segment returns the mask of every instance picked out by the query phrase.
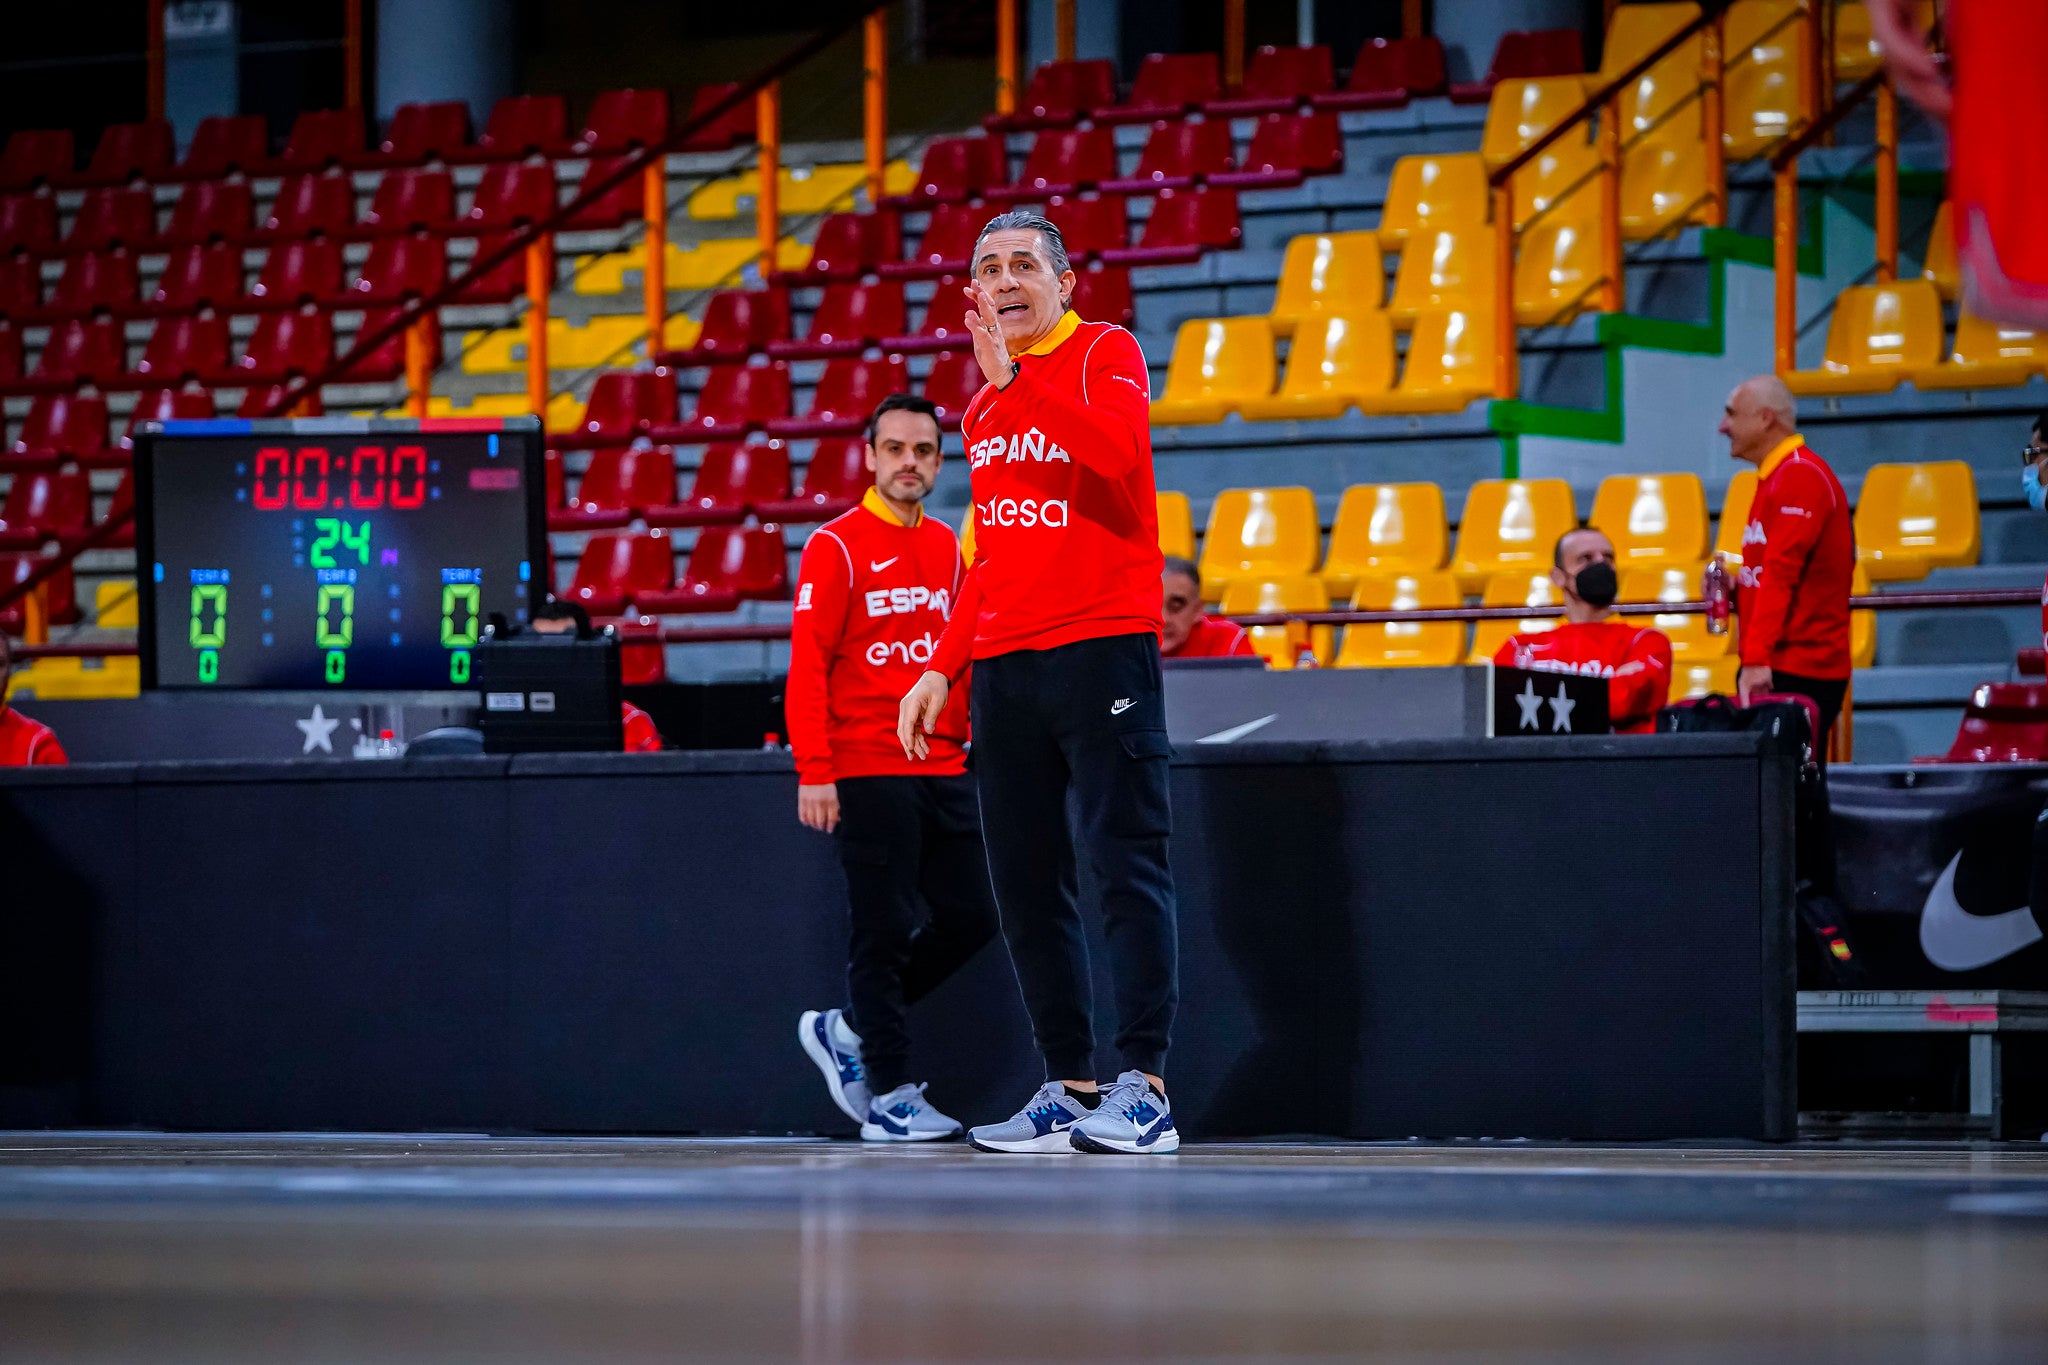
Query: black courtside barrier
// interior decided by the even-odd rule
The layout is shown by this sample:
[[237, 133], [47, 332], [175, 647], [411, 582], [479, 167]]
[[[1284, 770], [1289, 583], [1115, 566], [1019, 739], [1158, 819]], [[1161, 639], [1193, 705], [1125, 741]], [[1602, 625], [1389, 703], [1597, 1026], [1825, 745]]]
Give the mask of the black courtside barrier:
[[[798, 1011], [841, 1002], [844, 910], [830, 841], [797, 826], [788, 758], [771, 753], [437, 759], [341, 764], [98, 765], [0, 773], [0, 1126], [95, 1125], [207, 1130], [444, 1130], [698, 1133], [847, 1132], [794, 1039]], [[1182, 1126], [1195, 1138], [1295, 1133], [1356, 1137], [1790, 1138], [1795, 1120], [1790, 842], [1792, 760], [1759, 735], [1197, 746], [1175, 760], [1172, 859], [1181, 898], [1181, 1007], [1168, 1074]], [[972, 1122], [1008, 1112], [1040, 1077], [1008, 962], [998, 945], [917, 1009], [915, 1066], [937, 1103]], [[1112, 1033], [1107, 982], [1097, 981], [1099, 1035]]]

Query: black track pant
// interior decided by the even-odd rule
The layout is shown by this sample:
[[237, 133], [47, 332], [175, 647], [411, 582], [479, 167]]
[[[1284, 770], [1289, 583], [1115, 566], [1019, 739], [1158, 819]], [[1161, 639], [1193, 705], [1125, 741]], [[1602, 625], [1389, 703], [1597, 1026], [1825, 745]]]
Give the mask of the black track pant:
[[973, 778], [963, 775], [936, 777], [888, 776], [846, 778], [837, 782], [841, 813], [835, 836], [848, 889], [850, 932], [848, 981], [851, 1024], [862, 1039], [863, 1062], [871, 1092], [881, 1095], [910, 1079], [906, 1009], [947, 979], [995, 935], [997, 916], [990, 889]]
[[976, 662], [971, 679], [974, 764], [990, 870], [1006, 939], [1050, 1080], [1094, 1077], [1089, 956], [1077, 900], [1077, 854], [1091, 867], [1099, 893], [1120, 1021], [1115, 1041], [1124, 1068], [1162, 1074], [1177, 997], [1177, 941], [1173, 884], [1167, 861], [1169, 756], [1156, 637], [1144, 633], [1087, 640], [1043, 651], [1019, 651]]
[[1803, 806], [1795, 835], [1796, 876], [1816, 889], [1831, 896], [1837, 888], [1837, 868], [1826, 779], [1828, 737], [1841, 712], [1846, 696], [1849, 679], [1818, 679], [1773, 670], [1772, 691], [1808, 697], [1820, 710], [1821, 732], [1816, 741], [1819, 762], [1816, 788]]

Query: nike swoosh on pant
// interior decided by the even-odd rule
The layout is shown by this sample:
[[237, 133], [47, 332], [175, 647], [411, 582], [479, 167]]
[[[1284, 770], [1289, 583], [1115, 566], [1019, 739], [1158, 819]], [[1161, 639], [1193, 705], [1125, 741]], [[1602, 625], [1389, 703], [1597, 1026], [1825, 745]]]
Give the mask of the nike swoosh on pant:
[[1954, 893], [1954, 878], [1962, 856], [1959, 851], [1944, 869], [1927, 896], [1920, 919], [1919, 933], [1921, 948], [1930, 962], [1945, 971], [1970, 971], [1991, 964], [2041, 940], [2044, 936], [2029, 906], [1989, 916], [1973, 915], [1962, 908]]

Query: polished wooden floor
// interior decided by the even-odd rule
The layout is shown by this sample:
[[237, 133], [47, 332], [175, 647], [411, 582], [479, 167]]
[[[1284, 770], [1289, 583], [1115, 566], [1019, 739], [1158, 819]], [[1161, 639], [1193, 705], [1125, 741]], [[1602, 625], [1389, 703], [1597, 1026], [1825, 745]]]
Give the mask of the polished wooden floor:
[[1596, 1148], [1504, 1144], [1189, 1146], [1178, 1158], [984, 1157], [959, 1148], [878, 1149], [829, 1142], [0, 1134], [0, 1361], [1073, 1361], [2048, 1361], [2048, 1148]]

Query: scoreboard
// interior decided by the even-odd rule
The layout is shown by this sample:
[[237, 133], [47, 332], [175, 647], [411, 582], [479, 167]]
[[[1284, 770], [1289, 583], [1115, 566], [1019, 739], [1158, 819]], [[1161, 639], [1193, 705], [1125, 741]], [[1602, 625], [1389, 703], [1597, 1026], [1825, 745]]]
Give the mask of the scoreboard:
[[147, 423], [135, 437], [143, 685], [161, 689], [388, 690], [462, 689], [470, 685], [471, 651], [493, 613], [522, 624], [547, 590], [542, 436], [534, 418], [427, 420], [319, 418], [270, 421], [218, 420]]

